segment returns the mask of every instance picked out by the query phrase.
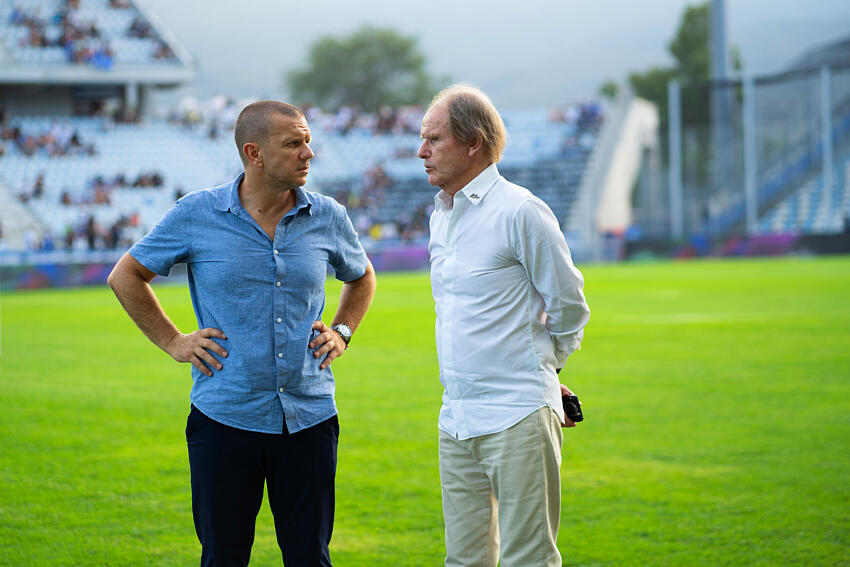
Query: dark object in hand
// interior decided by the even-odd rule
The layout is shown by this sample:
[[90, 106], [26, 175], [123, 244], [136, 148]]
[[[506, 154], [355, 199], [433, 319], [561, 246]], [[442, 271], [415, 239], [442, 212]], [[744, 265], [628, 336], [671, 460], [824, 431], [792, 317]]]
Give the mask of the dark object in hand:
[[583, 421], [583, 416], [581, 408], [581, 404], [577, 395], [566, 395], [562, 397], [563, 408], [566, 416], [569, 420], [577, 423]]

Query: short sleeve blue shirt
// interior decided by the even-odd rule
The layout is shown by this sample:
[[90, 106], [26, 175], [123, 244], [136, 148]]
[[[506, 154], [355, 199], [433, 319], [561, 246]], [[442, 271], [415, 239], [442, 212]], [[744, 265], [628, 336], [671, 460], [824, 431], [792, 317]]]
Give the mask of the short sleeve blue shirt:
[[296, 205], [278, 222], [273, 242], [240, 203], [238, 189], [244, 173], [229, 184], [194, 192], [180, 199], [161, 221], [128, 252], [138, 261], [156, 274], [167, 275], [174, 264], [187, 263], [190, 293], [199, 328], [215, 327], [223, 331], [228, 340], [214, 339], [228, 351], [228, 357], [220, 360], [224, 368], [209, 377], [192, 367], [191, 402], [206, 415], [219, 422], [236, 428], [267, 433], [282, 433], [284, 418], [291, 434], [335, 416], [334, 378], [330, 368], [319, 369], [321, 360], [313, 357], [307, 343], [319, 333], [310, 327], [322, 317], [327, 266], [332, 266], [338, 279], [346, 283], [365, 275], [368, 260], [343, 206], [328, 197], [296, 188]]

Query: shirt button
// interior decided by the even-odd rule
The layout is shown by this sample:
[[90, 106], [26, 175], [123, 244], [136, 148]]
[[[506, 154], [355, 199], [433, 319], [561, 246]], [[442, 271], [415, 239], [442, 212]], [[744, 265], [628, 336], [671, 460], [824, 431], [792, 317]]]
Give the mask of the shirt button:
[[282, 322], [282, 318], [279, 317], [276, 319], [277, 323], [281, 323]]
[[280, 393], [283, 393], [284, 392], [284, 388], [283, 387], [279, 387], [279, 389], [278, 389]]
[[283, 284], [279, 281], [277, 281], [275, 285], [279, 287]]
[[276, 255], [280, 253], [279, 252], [276, 248], [274, 251], [273, 249], [273, 253]]
[[283, 358], [284, 354], [283, 356], [283, 353], [278, 353], [278, 358]]

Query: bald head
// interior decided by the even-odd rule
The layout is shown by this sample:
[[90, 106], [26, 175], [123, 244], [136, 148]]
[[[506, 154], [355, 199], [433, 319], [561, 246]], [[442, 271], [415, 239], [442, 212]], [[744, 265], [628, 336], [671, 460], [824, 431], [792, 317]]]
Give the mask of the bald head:
[[497, 110], [487, 95], [478, 88], [462, 84], [455, 84], [437, 93], [429, 106], [429, 110], [439, 104], [445, 104], [448, 111], [448, 125], [452, 137], [462, 144], [466, 145], [473, 141], [477, 136], [481, 136], [483, 149], [490, 163], [498, 163], [506, 143], [506, 130], [503, 122]]
[[268, 140], [271, 120], [274, 115], [279, 115], [292, 118], [305, 119], [304, 113], [298, 108], [287, 103], [271, 100], [262, 100], [250, 104], [243, 109], [237, 119], [234, 130], [234, 135], [240, 158], [247, 167], [247, 160], [243, 148], [246, 143], [256, 143], [262, 145]]

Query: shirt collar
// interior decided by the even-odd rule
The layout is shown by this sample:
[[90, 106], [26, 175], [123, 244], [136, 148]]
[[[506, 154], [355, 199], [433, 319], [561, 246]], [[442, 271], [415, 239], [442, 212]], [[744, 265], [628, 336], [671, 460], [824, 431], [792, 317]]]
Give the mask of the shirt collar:
[[309, 193], [301, 187], [297, 187], [293, 189], [295, 197], [295, 203], [292, 214], [296, 214], [303, 209], [306, 209], [305, 213], [312, 215], [312, 207], [313, 203]]
[[496, 165], [494, 162], [484, 170], [462, 189], [460, 190], [473, 205], [478, 205], [483, 199], [499, 178], [499, 173]]
[[[227, 186], [226, 190], [220, 193], [217, 200], [215, 209], [225, 212], [229, 211], [236, 212], [244, 209], [241, 204], [239, 197], [239, 186], [245, 176], [244, 170]], [[312, 215], [312, 207], [313, 203], [309, 193], [301, 187], [294, 188], [295, 204], [292, 210], [288, 214], [296, 214], [302, 209], [306, 209], [307, 213]]]
[[[478, 205], [500, 177], [496, 164], [494, 163], [484, 169], [484, 170], [464, 187], [459, 191], [474, 205]], [[441, 189], [436, 195], [435, 204], [442, 202], [444, 209], [449, 210], [453, 207], [454, 196], [450, 195]]]
[[229, 184], [225, 190], [219, 193], [215, 207], [217, 210], [225, 212], [230, 211], [235, 211], [243, 209], [239, 200], [238, 189], [239, 185], [244, 178], [245, 174], [244, 171], [236, 176], [233, 181]]

